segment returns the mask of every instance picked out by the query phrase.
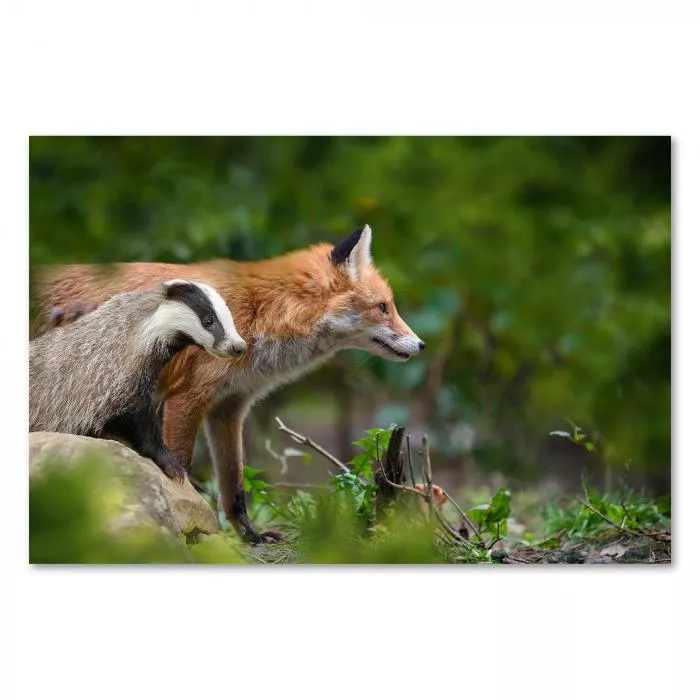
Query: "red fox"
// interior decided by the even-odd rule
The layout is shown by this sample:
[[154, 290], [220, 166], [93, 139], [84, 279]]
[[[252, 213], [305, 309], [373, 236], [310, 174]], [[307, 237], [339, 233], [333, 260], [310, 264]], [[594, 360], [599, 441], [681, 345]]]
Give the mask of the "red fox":
[[224, 360], [210, 358], [204, 351], [191, 347], [176, 355], [160, 376], [160, 389], [164, 392], [163, 435], [166, 444], [183, 465], [190, 465], [198, 429], [204, 421], [206, 438], [216, 471], [223, 512], [244, 539], [255, 543], [277, 539], [273, 532], [258, 534], [247, 514], [243, 484], [243, 422], [252, 405], [275, 388], [298, 378], [342, 348], [358, 348], [399, 363], [422, 351], [425, 345], [398, 315], [390, 286], [373, 265], [370, 252], [372, 229], [365, 225], [334, 246], [323, 243], [275, 258], [254, 262], [219, 260], [184, 265], [157, 263], [122, 263], [103, 273], [99, 266], [83, 265], [58, 266], [39, 271], [36, 290], [39, 316], [45, 318], [54, 306], [64, 307], [78, 300], [87, 305], [100, 304], [117, 293], [148, 287], [173, 277], [203, 281], [216, 289], [231, 309], [238, 332], [248, 342], [248, 350], [239, 358]]

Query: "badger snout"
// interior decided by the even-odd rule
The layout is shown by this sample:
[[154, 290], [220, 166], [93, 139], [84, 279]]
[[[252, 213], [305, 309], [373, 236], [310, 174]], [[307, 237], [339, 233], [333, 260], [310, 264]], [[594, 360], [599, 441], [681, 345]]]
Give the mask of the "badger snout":
[[247, 344], [244, 340], [240, 339], [231, 343], [228, 347], [228, 354], [234, 356], [238, 356], [245, 352], [247, 348]]

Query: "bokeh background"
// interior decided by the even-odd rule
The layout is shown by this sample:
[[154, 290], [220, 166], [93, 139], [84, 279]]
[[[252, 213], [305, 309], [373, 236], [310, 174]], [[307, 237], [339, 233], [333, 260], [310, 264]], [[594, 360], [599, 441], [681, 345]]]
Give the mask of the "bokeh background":
[[[671, 490], [671, 139], [663, 137], [31, 137], [30, 142], [30, 264], [150, 260], [184, 262], [223, 256], [247, 261], [280, 254], [320, 240], [336, 241], [364, 222], [373, 226], [373, 258], [392, 284], [400, 314], [427, 343], [427, 352], [405, 364], [395, 364], [357, 352], [340, 353], [322, 369], [275, 393], [253, 409], [246, 432], [248, 462], [278, 484], [325, 480], [327, 466], [318, 459], [289, 458], [285, 474], [269, 449], [279, 453], [289, 442], [276, 430], [274, 416], [348, 460], [365, 429], [402, 423], [413, 435], [430, 434], [435, 479], [452, 490], [508, 484], [545, 493], [578, 489], [582, 471], [600, 488], [610, 490], [620, 478], [655, 495]], [[572, 422], [586, 432], [597, 449], [590, 451], [550, 432], [570, 430]], [[201, 439], [197, 451], [197, 473], [206, 481], [209, 461]]]

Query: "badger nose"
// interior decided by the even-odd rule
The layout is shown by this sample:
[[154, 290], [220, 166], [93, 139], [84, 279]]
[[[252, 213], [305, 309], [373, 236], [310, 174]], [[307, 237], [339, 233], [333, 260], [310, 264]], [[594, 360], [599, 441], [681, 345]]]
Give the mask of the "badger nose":
[[423, 351], [425, 347], [425, 342], [421, 340], [419, 340], [418, 347], [419, 347], [419, 351]]
[[241, 342], [236, 342], [231, 345], [229, 351], [231, 355], [239, 355], [243, 353], [247, 348], [247, 344], [243, 341], [239, 341]]

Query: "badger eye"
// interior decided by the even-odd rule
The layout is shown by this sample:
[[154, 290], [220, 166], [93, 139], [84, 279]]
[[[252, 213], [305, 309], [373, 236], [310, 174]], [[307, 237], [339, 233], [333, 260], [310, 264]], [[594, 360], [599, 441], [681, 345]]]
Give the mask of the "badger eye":
[[378, 305], [378, 306], [381, 312], [385, 314], [388, 313], [388, 308], [386, 303], [383, 302]]
[[214, 325], [214, 319], [211, 317], [205, 317], [202, 321], [203, 326], [208, 328]]

